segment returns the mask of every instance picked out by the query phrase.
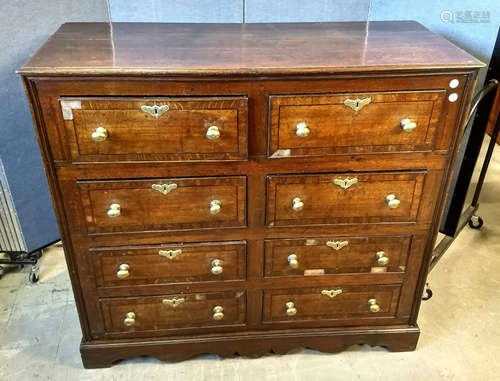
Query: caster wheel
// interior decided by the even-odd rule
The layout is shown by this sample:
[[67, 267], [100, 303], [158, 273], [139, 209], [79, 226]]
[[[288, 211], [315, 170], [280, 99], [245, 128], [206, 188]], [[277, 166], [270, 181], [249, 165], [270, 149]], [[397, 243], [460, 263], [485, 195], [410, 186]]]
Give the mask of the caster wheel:
[[34, 284], [34, 283], [38, 282], [39, 278], [39, 275], [38, 274], [34, 272], [30, 272], [29, 277], [29, 281]]
[[422, 300], [426, 301], [432, 298], [433, 294], [432, 290], [428, 287], [428, 284], [426, 284], [424, 292], [424, 296], [422, 296]]
[[37, 264], [33, 265], [29, 274], [29, 281], [33, 284], [39, 281], [39, 268]]
[[472, 216], [468, 223], [469, 227], [475, 229], [480, 229], [483, 225], [484, 222], [481, 217], [477, 216]]

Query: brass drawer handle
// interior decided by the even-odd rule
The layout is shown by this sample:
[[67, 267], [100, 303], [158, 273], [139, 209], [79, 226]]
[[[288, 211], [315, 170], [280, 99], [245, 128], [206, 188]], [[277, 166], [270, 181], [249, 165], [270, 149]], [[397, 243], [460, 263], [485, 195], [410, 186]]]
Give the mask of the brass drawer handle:
[[129, 277], [130, 273], [129, 272], [130, 267], [128, 264], [124, 263], [119, 265], [119, 268], [116, 274], [117, 278], [122, 279]]
[[355, 111], [356, 112], [357, 112], [370, 103], [371, 103], [371, 97], [367, 97], [369, 98], [358, 99], [360, 98], [354, 99], [347, 99], [344, 101], [344, 105], [349, 107]]
[[159, 250], [158, 254], [161, 256], [163, 256], [171, 260], [178, 256], [178, 255], [182, 254], [182, 249], [177, 249], [173, 250]]
[[136, 316], [134, 312], [128, 312], [125, 317], [123, 321], [124, 325], [127, 326], [132, 326], [135, 324], [135, 320]]
[[213, 216], [214, 215], [218, 214], [221, 210], [221, 201], [219, 200], [212, 200], [210, 203], [210, 212]]
[[159, 184], [152, 184], [151, 188], [165, 195], [169, 193], [178, 187], [176, 183], [163, 184], [161, 183]]
[[113, 218], [119, 217], [121, 214], [121, 208], [120, 204], [114, 203], [110, 205], [107, 212], [108, 217]]
[[211, 273], [215, 275], [218, 275], [222, 273], [223, 272], [222, 261], [219, 259], [214, 259], [211, 263]]
[[375, 298], [373, 298], [368, 300], [368, 304], [369, 306], [370, 312], [375, 313], [379, 312], [380, 310], [380, 308]]
[[383, 251], [378, 251], [375, 256], [378, 264], [382, 266], [386, 266], [389, 262], [389, 258], [385, 256], [385, 252]]
[[294, 303], [290, 301], [285, 303], [286, 313], [287, 316], [292, 316], [296, 315], [297, 311], [298, 310], [294, 307]]
[[300, 122], [296, 124], [296, 136], [303, 138], [308, 136], [310, 134], [310, 130], [306, 123], [304, 122]]
[[299, 264], [297, 259], [297, 255], [295, 254], [290, 254], [287, 259], [288, 259], [288, 263], [291, 268], [298, 268]]
[[218, 127], [218, 126], [213, 125], [215, 126], [210, 126], [207, 130], [206, 134], [206, 138], [210, 140], [215, 140], [219, 138], [220, 136], [220, 131]]
[[415, 121], [414, 123], [410, 118], [406, 118], [402, 120], [401, 119], [400, 125], [403, 131], [408, 132], [410, 132], [416, 129], [417, 125]]
[[108, 132], [107, 131], [104, 127], [100, 126], [98, 126], [91, 135], [92, 140], [96, 142], [106, 141], [104, 140], [106, 140], [108, 136]]
[[327, 241], [325, 245], [337, 251], [342, 249], [347, 246], [348, 246], [349, 242], [346, 240], [342, 241]]
[[221, 320], [224, 318], [223, 307], [221, 306], [215, 306], [212, 311], [213, 313], [213, 319], [216, 320]]
[[297, 197], [292, 200], [292, 209], [295, 211], [300, 211], [303, 209], [304, 205], [304, 204], [300, 198]]
[[323, 295], [327, 296], [331, 298], [333, 298], [342, 293], [342, 289], [335, 289], [327, 290], [325, 289], [321, 291], [321, 295]]
[[167, 299], [163, 299], [162, 302], [164, 304], [173, 308], [175, 308], [185, 302], [185, 299], [183, 298], [178, 298], [174, 297], [174, 298]]
[[156, 118], [158, 118], [170, 109], [168, 105], [164, 105], [160, 106], [156, 105], [150, 106], [144, 105], [140, 107], [141, 111], [150, 115]]
[[385, 200], [388, 206], [388, 207], [393, 209], [398, 207], [400, 204], [400, 200], [396, 198], [396, 195], [392, 194], [388, 194], [390, 195], [387, 195]]
[[343, 179], [339, 178], [335, 178], [333, 181], [334, 184], [345, 190], [357, 183], [358, 183], [358, 179], [356, 178], [347, 178]]

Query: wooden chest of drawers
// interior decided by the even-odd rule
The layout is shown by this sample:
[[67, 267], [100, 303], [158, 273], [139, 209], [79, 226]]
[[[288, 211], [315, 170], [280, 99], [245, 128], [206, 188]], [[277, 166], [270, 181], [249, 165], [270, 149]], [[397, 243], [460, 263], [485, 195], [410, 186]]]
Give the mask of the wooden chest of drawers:
[[272, 351], [282, 353], [300, 346], [335, 352], [354, 344], [383, 345], [394, 351], [415, 349], [418, 337], [417, 314], [446, 189], [480, 62], [415, 22], [374, 22], [367, 26], [363, 23], [283, 24], [113, 24], [91, 23], [66, 23], [20, 71], [32, 107], [34, 120], [59, 223], [83, 333], [81, 352], [85, 367], [106, 367], [118, 360], [143, 355], [175, 360], [202, 353], [256, 356]]

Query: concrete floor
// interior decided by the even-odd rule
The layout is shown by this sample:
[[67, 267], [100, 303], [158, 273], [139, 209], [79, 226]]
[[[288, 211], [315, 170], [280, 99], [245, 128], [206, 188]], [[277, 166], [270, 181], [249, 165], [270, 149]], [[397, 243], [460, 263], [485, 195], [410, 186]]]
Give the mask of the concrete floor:
[[61, 248], [53, 247], [46, 251], [41, 262], [41, 281], [35, 285], [28, 284], [26, 271], [8, 273], [0, 282], [0, 380], [165, 380], [315, 380], [368, 380], [372, 381], [409, 380], [500, 380], [500, 148], [497, 146], [481, 199], [480, 214], [486, 223], [480, 231], [466, 227], [428, 278], [435, 297], [423, 303], [419, 319], [422, 332], [416, 352], [391, 353], [380, 347], [354, 346], [340, 354], [325, 354], [310, 350], [298, 350], [286, 356], [270, 355], [257, 359], [236, 358], [224, 359], [208, 355], [178, 363], [165, 363], [149, 358], [140, 358], [122, 362], [108, 369], [84, 370], [79, 355], [78, 347], [81, 335], [64, 259]]

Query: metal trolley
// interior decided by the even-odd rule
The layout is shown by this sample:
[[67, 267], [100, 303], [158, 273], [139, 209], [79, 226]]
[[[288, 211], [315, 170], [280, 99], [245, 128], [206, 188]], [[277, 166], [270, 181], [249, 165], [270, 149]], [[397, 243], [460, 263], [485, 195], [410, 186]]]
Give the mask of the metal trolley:
[[[480, 195], [495, 146], [497, 142], [500, 130], [500, 88], [499, 84], [500, 78], [500, 29], [499, 31], [486, 77], [486, 84], [473, 99], [471, 109], [468, 116], [460, 158], [461, 162], [457, 166], [440, 226], [440, 232], [445, 235], [433, 250], [429, 268], [430, 273], [460, 233], [467, 225], [474, 229], [480, 229], [485, 223], [478, 213]], [[491, 140], [488, 146], [484, 160], [481, 166], [480, 174], [476, 185], [471, 203], [464, 209], [466, 196], [482, 145], [488, 123], [494, 126], [491, 133]], [[426, 283], [423, 299], [426, 300], [432, 298], [432, 291]]]

